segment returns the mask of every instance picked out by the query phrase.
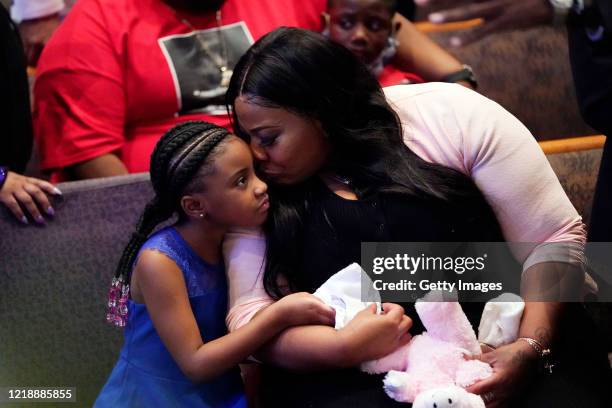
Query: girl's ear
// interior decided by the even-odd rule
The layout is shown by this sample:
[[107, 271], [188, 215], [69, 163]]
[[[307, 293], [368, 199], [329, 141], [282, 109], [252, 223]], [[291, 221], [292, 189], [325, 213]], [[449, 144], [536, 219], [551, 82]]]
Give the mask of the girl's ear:
[[193, 195], [186, 195], [181, 198], [180, 204], [183, 211], [188, 217], [199, 218], [204, 218], [207, 214], [206, 204], [203, 198]]
[[402, 25], [403, 24], [399, 21], [392, 23], [392, 27], [391, 36], [395, 38], [395, 37], [400, 30]]

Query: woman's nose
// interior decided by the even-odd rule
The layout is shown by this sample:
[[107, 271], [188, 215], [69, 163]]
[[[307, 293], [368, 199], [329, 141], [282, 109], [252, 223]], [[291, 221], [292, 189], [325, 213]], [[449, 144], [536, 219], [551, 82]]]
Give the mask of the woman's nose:
[[250, 146], [252, 153], [254, 157], [257, 161], [266, 161], [267, 159], [267, 155], [262, 147], [257, 145], [254, 141], [251, 141]]

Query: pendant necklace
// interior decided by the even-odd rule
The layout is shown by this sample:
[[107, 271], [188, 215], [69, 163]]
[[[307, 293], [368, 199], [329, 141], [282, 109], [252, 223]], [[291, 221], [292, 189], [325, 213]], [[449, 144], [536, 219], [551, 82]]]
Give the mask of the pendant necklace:
[[228, 52], [225, 40], [222, 31], [222, 19], [221, 10], [216, 10], [216, 29], [219, 45], [221, 49], [221, 56], [213, 53], [206, 41], [202, 36], [200, 30], [196, 30], [190, 22], [184, 18], [180, 20], [194, 32], [200, 48], [203, 52], [209, 56], [221, 74], [221, 78], [218, 86], [222, 88], [228, 88], [233, 71], [228, 68]]

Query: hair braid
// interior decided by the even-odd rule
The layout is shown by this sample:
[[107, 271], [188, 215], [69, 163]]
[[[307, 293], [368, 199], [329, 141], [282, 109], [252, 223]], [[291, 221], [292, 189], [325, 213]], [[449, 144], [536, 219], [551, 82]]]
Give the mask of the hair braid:
[[127, 280], [132, 265], [136, 257], [138, 252], [150, 234], [157, 225], [171, 217], [173, 210], [163, 209], [158, 199], [155, 198], [147, 204], [137, 224], [136, 228], [129, 241], [121, 257], [115, 273], [116, 278], [124, 277]]
[[[199, 143], [196, 148], [191, 148], [184, 156], [181, 161], [179, 166], [172, 172], [167, 174], [172, 180], [173, 185], [183, 191], [190, 190], [190, 186], [196, 179], [199, 170], [203, 168], [203, 164], [205, 161], [210, 163], [222, 145], [220, 142], [229, 134], [225, 128], [220, 128], [217, 130], [213, 130], [208, 137]], [[208, 167], [204, 167], [204, 171], [200, 175], [205, 175], [208, 171]]]

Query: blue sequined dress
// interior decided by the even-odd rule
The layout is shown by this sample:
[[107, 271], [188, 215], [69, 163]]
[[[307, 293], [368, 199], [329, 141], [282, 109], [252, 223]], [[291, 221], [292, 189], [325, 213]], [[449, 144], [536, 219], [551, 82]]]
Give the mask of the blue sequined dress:
[[[193, 383], [182, 372], [162, 342], [154, 327], [145, 305], [136, 303], [130, 300], [128, 305], [129, 311], [128, 321], [124, 330], [125, 341], [120, 353], [120, 357], [94, 405], [98, 408], [111, 407], [222, 407], [242, 408], [247, 406], [240, 375], [238, 367], [206, 383]], [[153, 249], [164, 254], [174, 261], [182, 270], [187, 287], [190, 303], [204, 343], [213, 340], [226, 334], [225, 318], [227, 306], [227, 283], [222, 265], [213, 266], [205, 262], [194, 252], [173, 227], [167, 227], [152, 235], [140, 250]]]

